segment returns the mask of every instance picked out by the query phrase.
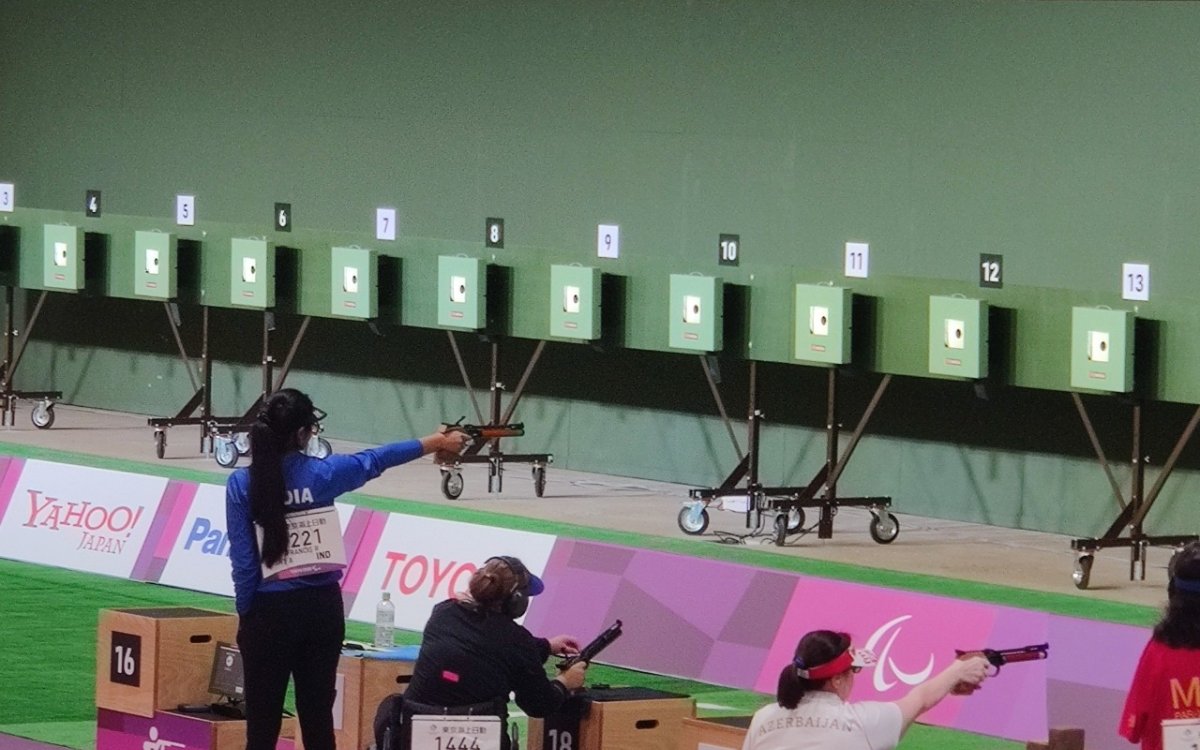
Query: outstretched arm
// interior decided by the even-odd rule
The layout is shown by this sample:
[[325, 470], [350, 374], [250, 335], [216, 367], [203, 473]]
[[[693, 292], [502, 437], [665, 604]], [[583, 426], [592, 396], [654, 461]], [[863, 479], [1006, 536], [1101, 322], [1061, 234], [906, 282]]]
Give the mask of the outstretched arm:
[[978, 686], [986, 676], [988, 665], [987, 660], [981, 656], [960, 660], [956, 660], [942, 672], [917, 686], [897, 702], [902, 714], [901, 735], [905, 732], [918, 717], [934, 707], [953, 690], [957, 684], [964, 682], [972, 686]]

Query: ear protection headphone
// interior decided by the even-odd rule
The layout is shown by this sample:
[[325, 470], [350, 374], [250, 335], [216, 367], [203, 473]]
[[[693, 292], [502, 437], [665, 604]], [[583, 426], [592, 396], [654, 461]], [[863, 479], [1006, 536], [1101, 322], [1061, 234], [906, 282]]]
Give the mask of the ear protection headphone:
[[500, 608], [501, 612], [512, 619], [520, 618], [527, 611], [529, 604], [529, 575], [527, 570], [519, 559], [508, 556], [496, 556], [488, 559], [485, 564], [495, 561], [501, 562], [514, 574], [516, 581], [501, 603]]

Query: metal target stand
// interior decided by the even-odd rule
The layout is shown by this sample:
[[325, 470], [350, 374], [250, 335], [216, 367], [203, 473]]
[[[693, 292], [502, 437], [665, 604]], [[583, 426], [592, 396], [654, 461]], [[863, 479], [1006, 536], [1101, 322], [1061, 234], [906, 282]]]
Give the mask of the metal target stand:
[[[488, 492], [502, 492], [504, 462], [530, 463], [534, 492], [537, 497], [542, 497], [545, 489], [547, 466], [553, 462], [553, 455], [546, 453], [528, 453], [522, 454], [504, 453], [500, 447], [500, 436], [489, 440], [472, 441], [453, 463], [439, 464], [442, 494], [448, 499], [453, 500], [461, 496], [464, 486], [461, 468], [462, 464], [477, 464], [484, 463], [488, 465]], [[489, 337], [491, 356], [489, 394], [489, 421], [485, 422], [483, 412], [474, 392], [454, 331], [447, 330], [449, 342], [480, 427], [494, 429], [508, 425], [522, 396], [530, 376], [544, 349], [546, 342], [540, 339], [507, 405], [502, 410], [501, 397], [505, 385], [499, 380], [500, 348], [498, 340]]]
[[805, 520], [805, 509], [818, 509], [817, 533], [820, 539], [833, 538], [833, 517], [841, 507], [865, 507], [872, 515], [868, 533], [879, 544], [890, 544], [899, 534], [899, 521], [889, 512], [891, 497], [837, 497], [836, 485], [891, 379], [891, 374], [884, 375], [842, 453], [838, 456], [839, 432], [837, 387], [838, 371], [830, 367], [828, 378], [826, 435], [827, 439], [826, 462], [806, 486], [764, 486], [759, 479], [758, 465], [761, 422], [764, 415], [756, 406], [756, 362], [750, 361], [749, 428], [747, 453], [742, 454], [726, 412], [706, 357], [702, 356], [701, 362], [720, 413], [741, 460], [721, 484], [714, 488], [689, 490], [690, 499], [678, 513], [677, 522], [684, 534], [699, 535], [706, 531], [710, 522], [708, 506], [727, 497], [748, 498], [746, 528], [762, 529], [765, 515], [771, 515], [774, 541], [777, 546], [784, 545], [789, 534], [802, 533]]
[[[1142, 403], [1140, 399], [1135, 400], [1132, 411], [1132, 473], [1128, 500], [1124, 495], [1101, 445], [1096, 431], [1080, 395], [1072, 392], [1072, 397], [1093, 449], [1110, 485], [1114, 497], [1121, 509], [1117, 516], [1102, 536], [1090, 538], [1075, 538], [1070, 545], [1077, 555], [1072, 577], [1076, 588], [1084, 590], [1088, 587], [1095, 554], [1100, 549], [1126, 546], [1130, 548], [1130, 580], [1145, 580], [1146, 553], [1149, 546], [1169, 546], [1177, 548], [1200, 538], [1196, 535], [1146, 535], [1143, 530], [1143, 522], [1173, 470], [1183, 450], [1200, 422], [1200, 406], [1196, 409], [1174, 446], [1169, 456], [1148, 492], [1144, 491], [1145, 465], [1149, 460], [1141, 454], [1142, 420]], [[1127, 529], [1129, 536], [1121, 536]]]
[[[29, 338], [35, 326], [48, 294], [42, 290], [26, 325], [25, 335], [20, 335], [14, 326], [14, 288], [8, 285], [5, 289], [5, 351], [4, 360], [0, 367], [0, 426], [15, 426], [16, 406], [19, 400], [29, 400], [38, 402], [31, 411], [31, 422], [37, 429], [49, 429], [55, 421], [54, 404], [62, 398], [62, 392], [53, 390], [39, 391], [15, 390], [13, 386], [15, 375]], [[14, 342], [19, 337], [21, 341], [14, 352]]]
[[[202, 306], [200, 373], [196, 374], [181, 337], [178, 307], [168, 301], [165, 305], [168, 320], [183, 363], [195, 392], [174, 417], [156, 417], [146, 420], [153, 430], [157, 458], [164, 458], [167, 441], [166, 431], [171, 427], [199, 425], [200, 429], [200, 453], [211, 452], [217, 464], [230, 469], [238, 463], [239, 457], [248, 453], [249, 447], [245, 435], [254, 421], [258, 411], [270, 394], [282, 388], [311, 318], [305, 315], [276, 379], [272, 377], [276, 358], [270, 353], [271, 334], [275, 329], [274, 312], [263, 310], [262, 327], [262, 354], [261, 358], [262, 390], [252, 405], [240, 416], [214, 416], [211, 407], [212, 361], [209, 351], [209, 311], [207, 306]], [[315, 436], [308, 449], [309, 454], [323, 459], [333, 451], [330, 443], [324, 438]], [[201, 414], [193, 416], [198, 408]]]

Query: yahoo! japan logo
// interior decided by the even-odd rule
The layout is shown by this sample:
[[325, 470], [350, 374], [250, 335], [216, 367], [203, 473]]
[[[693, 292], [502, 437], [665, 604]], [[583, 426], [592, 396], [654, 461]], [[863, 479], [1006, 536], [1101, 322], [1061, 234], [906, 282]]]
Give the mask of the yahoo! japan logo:
[[915, 672], [905, 672], [891, 655], [893, 646], [903, 630], [901, 624], [912, 618], [912, 615], [904, 615], [889, 621], [878, 628], [867, 641], [864, 648], [877, 655], [877, 662], [872, 673], [872, 685], [878, 692], [885, 692], [900, 683], [913, 686], [925, 681], [932, 673], [934, 666], [934, 656], [931, 652], [924, 668]]

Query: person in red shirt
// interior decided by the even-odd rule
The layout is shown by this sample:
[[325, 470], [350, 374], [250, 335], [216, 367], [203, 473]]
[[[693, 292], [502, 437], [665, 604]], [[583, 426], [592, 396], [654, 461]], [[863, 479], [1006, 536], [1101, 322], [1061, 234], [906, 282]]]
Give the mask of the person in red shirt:
[[1141, 743], [1142, 750], [1163, 750], [1162, 721], [1172, 719], [1200, 719], [1200, 542], [1191, 542], [1175, 554], [1169, 566], [1168, 601], [1166, 608], [1143, 652], [1133, 678], [1118, 732], [1132, 743]]

